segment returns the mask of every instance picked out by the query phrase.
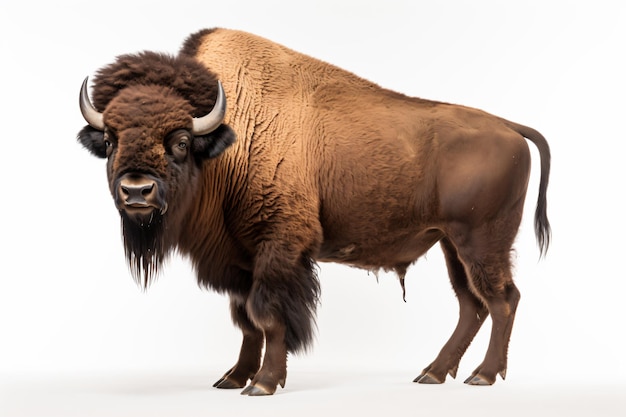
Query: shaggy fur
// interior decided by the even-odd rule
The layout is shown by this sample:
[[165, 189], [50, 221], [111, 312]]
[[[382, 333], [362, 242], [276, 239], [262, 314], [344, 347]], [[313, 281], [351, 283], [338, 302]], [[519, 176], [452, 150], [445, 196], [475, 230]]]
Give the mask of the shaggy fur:
[[100, 69], [94, 79], [93, 104], [100, 111], [104, 111], [108, 103], [122, 90], [128, 87], [138, 85], [156, 85], [170, 88], [192, 105], [192, 117], [199, 117], [209, 112], [213, 107], [217, 92], [216, 85], [217, 80], [214, 74], [210, 72], [196, 60], [185, 56], [176, 56], [148, 51], [139, 53], [119, 56], [114, 63]]

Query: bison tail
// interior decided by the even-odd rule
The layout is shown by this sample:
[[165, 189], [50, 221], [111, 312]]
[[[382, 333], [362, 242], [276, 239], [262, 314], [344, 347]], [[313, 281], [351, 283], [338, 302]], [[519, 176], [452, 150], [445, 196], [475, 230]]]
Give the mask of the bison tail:
[[534, 129], [529, 127], [505, 120], [505, 123], [511, 128], [535, 144], [539, 152], [541, 164], [540, 183], [534, 221], [535, 232], [538, 245], [540, 249], [540, 258], [546, 255], [551, 239], [551, 229], [547, 214], [547, 189], [549, 180], [551, 165], [551, 155], [550, 148], [546, 139], [541, 133]]

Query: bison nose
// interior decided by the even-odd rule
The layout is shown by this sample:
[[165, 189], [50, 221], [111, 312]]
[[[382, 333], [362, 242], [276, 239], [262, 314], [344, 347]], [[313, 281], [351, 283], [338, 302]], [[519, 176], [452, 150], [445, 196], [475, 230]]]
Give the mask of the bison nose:
[[130, 205], [135, 204], [144, 204], [148, 201], [146, 199], [153, 192], [154, 188], [154, 183], [150, 184], [122, 184], [121, 187], [122, 194], [125, 198], [125, 202]]
[[157, 183], [153, 180], [139, 175], [125, 175], [120, 181], [118, 191], [121, 198], [126, 206], [139, 207], [156, 206]]

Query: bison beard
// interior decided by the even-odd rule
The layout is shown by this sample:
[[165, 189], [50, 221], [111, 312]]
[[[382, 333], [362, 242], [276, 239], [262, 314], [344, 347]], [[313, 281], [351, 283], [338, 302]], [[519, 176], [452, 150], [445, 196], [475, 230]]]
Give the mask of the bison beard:
[[164, 245], [164, 216], [155, 210], [151, 217], [149, 222], [143, 223], [139, 223], [135, 220], [130, 218], [126, 212], [122, 210], [120, 211], [125, 253], [130, 270], [133, 277], [136, 282], [145, 289], [149, 286], [158, 273], [160, 266], [166, 257]]

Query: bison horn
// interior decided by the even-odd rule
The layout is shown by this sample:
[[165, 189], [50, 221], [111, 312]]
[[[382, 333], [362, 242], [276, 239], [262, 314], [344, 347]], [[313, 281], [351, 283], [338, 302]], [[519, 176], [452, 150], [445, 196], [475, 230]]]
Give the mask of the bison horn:
[[84, 118], [90, 126], [98, 130], [103, 131], [105, 127], [103, 119], [103, 114], [97, 111], [94, 107], [90, 101], [87, 89], [88, 77], [86, 77], [82, 85], [80, 93], [80, 98], [79, 103], [81, 112]]
[[205, 116], [198, 118], [193, 118], [193, 124], [192, 133], [199, 136], [207, 134], [218, 128], [222, 122], [224, 118], [226, 110], [226, 100], [223, 88], [221, 82], [218, 80], [218, 94], [213, 109]]

